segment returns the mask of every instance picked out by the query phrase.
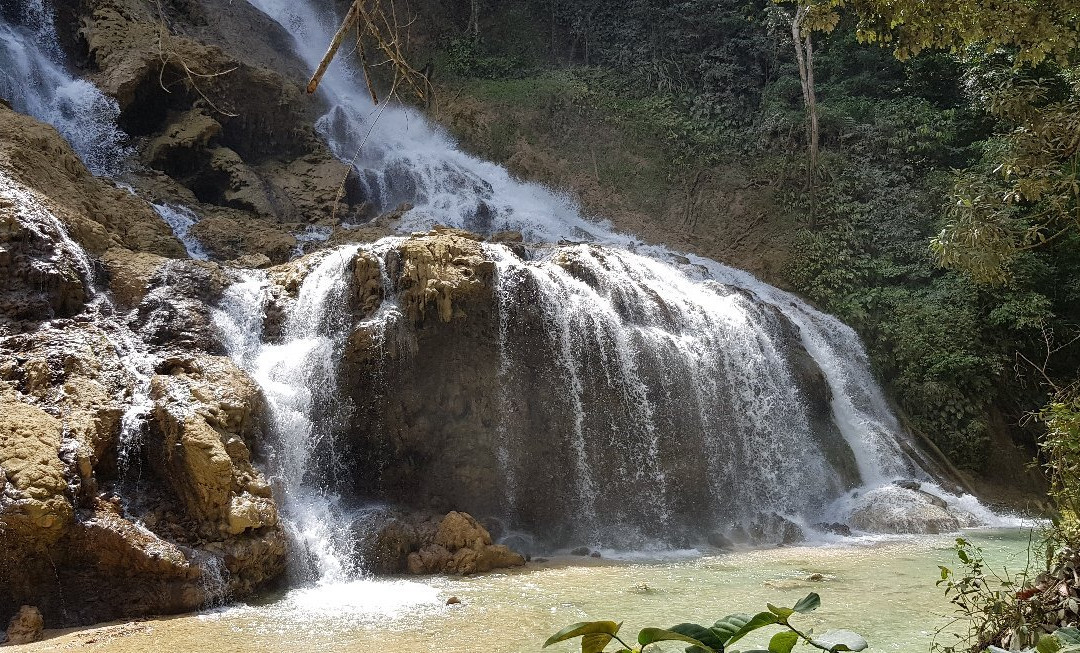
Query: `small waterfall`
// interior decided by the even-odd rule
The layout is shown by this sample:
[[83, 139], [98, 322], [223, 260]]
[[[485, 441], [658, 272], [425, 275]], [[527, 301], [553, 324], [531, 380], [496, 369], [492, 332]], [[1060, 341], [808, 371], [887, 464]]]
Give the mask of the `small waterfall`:
[[119, 111], [117, 103], [104, 95], [91, 83], [74, 77], [66, 70], [51, 12], [40, 0], [22, 0], [20, 14], [26, 25], [13, 25], [0, 18], [0, 98], [6, 99], [15, 110], [32, 116], [55, 127], [72, 146], [90, 170], [99, 175], [113, 175], [122, 171], [124, 159], [132, 152], [126, 144], [127, 137], [117, 126]]
[[163, 204], [151, 204], [155, 210], [170, 227], [175, 236], [182, 242], [189, 257], [196, 260], [205, 261], [210, 258], [200, 242], [189, 233], [190, 229], [199, 221], [199, 216], [191, 209], [185, 206], [162, 203]]
[[229, 580], [229, 571], [226, 567], [221, 557], [210, 555], [200, 557], [199, 564], [201, 575], [201, 584], [204, 597], [202, 609], [209, 609], [221, 607], [227, 605], [230, 599]]
[[[336, 377], [341, 349], [351, 330], [348, 309], [350, 266], [361, 246], [353, 245], [323, 253], [304, 279], [292, 304], [288, 307], [279, 342], [264, 342], [261, 337], [267, 301], [268, 281], [264, 273], [248, 272], [227, 290], [214, 314], [214, 320], [229, 355], [251, 374], [264, 390], [273, 423], [272, 441], [267, 448], [269, 476], [299, 558], [294, 568], [305, 581], [340, 582], [356, 576], [360, 571], [352, 528], [351, 507], [341, 496], [348, 483], [339, 465], [344, 458], [338, 433], [350, 417], [350, 407], [341, 398]], [[371, 319], [389, 321], [390, 315], [384, 310]], [[383, 253], [392, 240], [371, 246]]]

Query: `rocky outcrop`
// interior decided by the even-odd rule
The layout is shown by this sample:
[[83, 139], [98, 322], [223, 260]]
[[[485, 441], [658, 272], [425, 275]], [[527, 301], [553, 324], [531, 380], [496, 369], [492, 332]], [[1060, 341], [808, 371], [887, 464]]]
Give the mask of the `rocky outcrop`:
[[363, 522], [364, 533], [361, 540], [365, 545], [364, 557], [369, 566], [380, 573], [435, 574], [466, 575], [525, 565], [524, 557], [505, 546], [493, 544], [490, 534], [477, 520], [467, 513], [452, 511], [444, 516], [417, 514], [383, 516], [374, 530], [368, 521]]
[[256, 438], [261, 431], [261, 416], [264, 410], [260, 391], [256, 384], [226, 358], [203, 356], [198, 358], [168, 360], [162, 365], [166, 373], [157, 375], [151, 380], [151, 396], [155, 402], [151, 427], [155, 437], [148, 453], [161, 478], [166, 480], [204, 537], [217, 538], [277, 526], [277, 516], [269, 485], [253, 467], [247, 442]]
[[[112, 247], [121, 247], [166, 256], [185, 257], [183, 247], [168, 227], [146, 202], [90, 173], [64, 139], [51, 127], [0, 105], [0, 171], [41, 199], [46, 197], [51, 210], [63, 223], [71, 237], [93, 256], [99, 256]], [[0, 215], [9, 214], [14, 209], [0, 206]], [[2, 224], [11, 224], [7, 218]]]
[[[653, 537], [687, 545], [704, 541], [710, 532], [700, 514], [703, 506], [715, 505], [711, 463], [700, 454], [714, 445], [697, 412], [684, 409], [699, 400], [689, 379], [671, 378], [669, 351], [640, 351], [634, 328], [664, 329], [685, 317], [650, 290], [618, 287], [613, 271], [633, 263], [604, 248], [570, 245], [538, 250], [504, 234], [497, 245], [465, 231], [439, 228], [384, 245], [358, 248], [352, 260], [347, 305], [334, 308], [350, 317], [338, 380], [353, 414], [340, 438], [355, 458], [347, 461], [360, 496], [374, 496], [438, 514], [461, 509], [482, 518], [512, 513], [514, 527], [533, 532], [550, 545], [572, 545], [588, 527], [574, 521], [582, 510], [583, 473], [605, 485], [591, 490], [611, 514], [603, 520], [627, 525], [605, 531], [604, 540], [630, 549]], [[828, 387], [812, 358], [802, 350], [798, 331], [782, 314], [742, 291], [717, 287], [717, 295], [739, 302], [771, 331], [805, 408], [807, 436], [828, 453], [833, 497], [855, 487], [858, 476], [852, 453], [832, 422]], [[802, 539], [802, 529], [781, 515], [759, 514], [751, 501], [732, 500], [731, 505], [711, 508], [723, 516], [710, 524], [741, 542], [793, 543]], [[615, 311], [623, 327], [609, 322], [564, 326], [572, 317], [567, 290], [542, 286], [546, 283], [596, 291], [595, 311]], [[634, 487], [646, 482], [630, 460], [641, 455], [667, 482], [663, 494], [670, 526], [650, 525], [639, 517], [655, 509], [650, 494]], [[310, 266], [301, 261], [270, 271], [283, 299], [295, 294]], [[735, 411], [752, 410], [736, 396], [721, 394], [709, 411], [731, 416], [732, 428], [739, 428]], [[417, 550], [413, 560], [418, 569], [447, 564], [445, 557]], [[641, 359], [632, 363], [604, 351], [618, 347]], [[652, 423], [664, 431], [654, 445], [645, 440]], [[721, 479], [734, 492], [746, 491], [734, 478]], [[412, 541], [391, 528], [388, 541]], [[538, 488], [543, 488], [544, 502], [527, 499]], [[728, 443], [729, 455], [741, 455], [738, 443]], [[521, 256], [543, 258], [542, 264], [531, 265]], [[272, 326], [263, 337], [275, 338]]]
[[143, 201], [90, 175], [55, 131], [0, 107], [0, 620], [6, 621], [23, 605], [35, 605], [50, 625], [93, 622], [124, 616], [192, 610], [230, 596], [246, 596], [284, 570], [285, 540], [266, 481], [252, 466], [250, 448], [261, 439], [263, 403], [256, 384], [230, 362], [205, 352], [216, 347], [208, 305], [228, 282], [217, 265], [170, 258], [184, 251], [155, 211]]
[[414, 323], [422, 323], [433, 311], [438, 320], [444, 323], [467, 318], [466, 308], [472, 304], [482, 304], [491, 298], [493, 277], [495, 266], [490, 256], [485, 254], [480, 243], [481, 237], [464, 231], [445, 228], [437, 228], [429, 234], [415, 236], [403, 242], [398, 250], [401, 263], [398, 273], [398, 286], [401, 303], [407, 317]]
[[[89, 0], [78, 9], [81, 19], [78, 36], [97, 70], [92, 79], [120, 104], [120, 126], [133, 136], [141, 159], [151, 170], [165, 174], [187, 192], [170, 189], [160, 199], [173, 202], [189, 192], [193, 197], [184, 201], [200, 215], [218, 220], [216, 227], [204, 226], [197, 235], [215, 256], [226, 259], [263, 252], [276, 262], [285, 262], [296, 241], [281, 250], [266, 249], [267, 242], [243, 238], [224, 244], [218, 238], [251, 231], [252, 223], [263, 228], [284, 222], [286, 234], [302, 231], [304, 225], [323, 220], [354, 222], [362, 220], [363, 198], [355, 171], [332, 155], [312, 127], [324, 109], [318, 99], [307, 96], [294, 80], [304, 76], [304, 66], [291, 53], [290, 37], [275, 23], [246, 3], [193, 3], [156, 5], [139, 0]], [[145, 195], [153, 197], [163, 189], [152, 173], [129, 174], [129, 181]], [[220, 221], [226, 218], [246, 224], [238, 228], [226, 228]], [[221, 216], [216, 208], [234, 209], [238, 214]]]

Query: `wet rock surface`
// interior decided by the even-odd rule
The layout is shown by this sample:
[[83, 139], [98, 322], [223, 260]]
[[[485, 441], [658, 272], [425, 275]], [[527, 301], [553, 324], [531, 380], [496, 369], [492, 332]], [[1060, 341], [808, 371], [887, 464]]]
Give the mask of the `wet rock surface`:
[[262, 437], [262, 400], [257, 386], [228, 360], [206, 353], [215, 346], [208, 305], [227, 283], [216, 265], [174, 259], [184, 251], [157, 213], [145, 202], [90, 175], [55, 131], [0, 107], [0, 442], [0, 620], [16, 617], [15, 638], [33, 636], [33, 622], [19, 606], [30, 605], [51, 625], [88, 623], [126, 616], [187, 611], [252, 592], [284, 571], [286, 546], [268, 484], [251, 463], [250, 447]]
[[[728, 535], [743, 543], [796, 543], [804, 538], [801, 527], [781, 516], [714, 502], [716, 489], [701, 481], [712, 473], [700, 454], [708, 431], [679, 405], [697, 400], [691, 395], [674, 401], [679, 381], [670, 377], [662, 353], [637, 349], [643, 345], [609, 342], [618, 334], [601, 330], [597, 343], [563, 343], [557, 305], [545, 304], [543, 282], [516, 253], [517, 236], [500, 236], [509, 243], [492, 244], [469, 232], [439, 227], [395, 242], [377, 253], [365, 247], [353, 254], [346, 306], [338, 308], [350, 317], [338, 380], [351, 416], [339, 435], [357, 495], [378, 498], [437, 513], [460, 509], [484, 518], [513, 511], [515, 527], [531, 532], [554, 548], [580, 543], [583, 526], [570, 515], [582, 515], [580, 481], [582, 456], [587, 456], [596, 478], [615, 479], [596, 494], [610, 512], [607, 523], [624, 521], [626, 528], [605, 531], [605, 543], [622, 549], [640, 546], [651, 536], [683, 547], [706, 542], [710, 531], [685, 526], [699, 522], [701, 506], [711, 506], [733, 529]], [[836, 496], [857, 483], [854, 457], [831, 421], [829, 394], [820, 370], [800, 346], [797, 330], [777, 312], [754, 306], [774, 327], [794, 361], [788, 369], [809, 417], [805, 428], [831, 455]], [[646, 401], [633, 393], [643, 391], [612, 380], [620, 375], [601, 357], [606, 347], [627, 347], [643, 359], [634, 372], [650, 398], [653, 422], [663, 424], [664, 433], [686, 433], [684, 438], [666, 437], [636, 454], [656, 465], [667, 486], [642, 492], [629, 486], [642, 480], [626, 464], [629, 451], [608, 452], [603, 444], [613, 431], [640, 432], [649, 427], [625, 403]], [[610, 289], [607, 267], [621, 266], [601, 248], [567, 245], [547, 254], [558, 268], [546, 268], [559, 282], [613, 296], [617, 319], [630, 323], [679, 320], [674, 312], [648, 315], [627, 290]], [[296, 291], [309, 267], [302, 260], [269, 271], [284, 298]], [[642, 514], [650, 514], [652, 491], [673, 508], [651, 528], [641, 529]], [[578, 383], [581, 400], [589, 402], [578, 425], [569, 391]], [[522, 494], [507, 496], [508, 486], [522, 492], [544, 491], [544, 501], [527, 501]], [[414, 559], [416, 568], [434, 565], [430, 555]], [[661, 296], [647, 295], [660, 311], [666, 310]], [[580, 376], [569, 378], [568, 365], [580, 365]], [[500, 284], [499, 275], [511, 275], [516, 285]], [[754, 298], [734, 292], [734, 301], [753, 302]], [[567, 362], [567, 347], [583, 360]], [[719, 411], [747, 410], [736, 403]], [[730, 480], [733, 493], [746, 488]], [[574, 443], [575, 429], [585, 441]]]
[[976, 525], [977, 521], [973, 515], [959, 508], [952, 507], [939, 497], [908, 485], [893, 485], [869, 490], [858, 497], [850, 515], [849, 522], [851, 528], [865, 532], [891, 534], [914, 533], [937, 534], [957, 531], [961, 528]]

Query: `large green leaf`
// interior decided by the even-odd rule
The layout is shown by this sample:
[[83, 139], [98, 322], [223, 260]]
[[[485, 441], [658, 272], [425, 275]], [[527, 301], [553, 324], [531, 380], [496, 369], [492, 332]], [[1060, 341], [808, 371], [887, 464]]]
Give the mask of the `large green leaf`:
[[1065, 628], [1060, 628], [1053, 633], [1053, 637], [1065, 645], [1080, 645], [1080, 629], [1073, 627], [1063, 627]]
[[776, 615], [770, 612], [760, 612], [748, 621], [725, 642], [725, 646], [730, 646], [748, 634], [760, 628], [778, 623], [778, 619]]
[[795, 610], [791, 608], [781, 607], [768, 603], [767, 606], [769, 611], [777, 617], [781, 621], [788, 619], [791, 615], [795, 613]]
[[768, 649], [770, 653], [790, 653], [799, 640], [799, 636], [794, 632], [789, 630], [785, 630], [774, 635], [770, 640]]
[[813, 640], [814, 644], [833, 652], [844, 651], [862, 651], [868, 647], [867, 641], [860, 635], [851, 631], [845, 630], [832, 630], [824, 633]]
[[671, 627], [668, 630], [686, 635], [699, 641], [707, 647], [715, 650], [722, 649], [728, 637], [718, 632], [713, 629], [693, 623], [682, 623]]
[[727, 645], [730, 643], [730, 638], [733, 636], [752, 619], [751, 615], [739, 613], [729, 615], [714, 623], [713, 629]]
[[803, 614], [811, 612], [817, 609], [820, 605], [820, 596], [816, 593], [812, 592], [795, 604], [793, 609], [795, 612]]
[[674, 631], [657, 628], [644, 628], [639, 633], [638, 638], [638, 642], [642, 647], [656, 642], [665, 641], [682, 641], [705, 649], [712, 652], [714, 650], [695, 638]]
[[612, 635], [607, 633], [591, 633], [582, 636], [581, 649], [582, 653], [601, 653], [612, 639]]
[[577, 637], [590, 634], [599, 634], [616, 635], [622, 624], [611, 621], [596, 621], [594, 622], [581, 622], [570, 625], [553, 635], [545, 642], [544, 647], [560, 642]]
[[1062, 649], [1063, 645], [1060, 640], [1053, 636], [1042, 636], [1037, 644], [1036, 649], [1037, 653], [1057, 653]]

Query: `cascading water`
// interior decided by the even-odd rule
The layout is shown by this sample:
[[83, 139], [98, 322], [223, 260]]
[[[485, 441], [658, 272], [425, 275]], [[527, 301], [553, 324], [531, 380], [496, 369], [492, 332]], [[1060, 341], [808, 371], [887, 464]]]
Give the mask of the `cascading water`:
[[189, 233], [190, 229], [200, 220], [193, 210], [186, 206], [163, 204], [152, 204], [153, 208], [170, 227], [176, 237], [182, 242], [189, 257], [196, 260], [209, 260], [209, 256], [200, 242]]
[[[0, 15], [0, 97], [7, 99], [14, 109], [51, 124], [70, 144], [89, 169], [99, 176], [119, 173], [131, 151], [126, 145], [127, 136], [116, 126], [119, 110], [116, 102], [102, 94], [94, 85], [67, 73], [54, 22], [51, 7], [41, 0], [22, 0], [13, 7], [21, 25], [11, 24]], [[101, 322], [131, 381], [132, 396], [122, 417], [118, 459], [121, 484], [134, 479], [133, 466], [139, 455], [147, 417], [152, 405], [149, 388], [154, 362], [143, 344], [128, 329], [104, 317]], [[16, 202], [24, 211], [24, 224], [32, 227], [48, 223], [48, 233], [41, 236], [58, 240], [65, 256], [76, 262], [86, 287], [95, 297], [89, 308], [103, 315], [112, 315], [115, 310], [106, 294], [96, 293], [92, 267], [84, 250], [69, 237], [62, 224], [24, 191]], [[15, 182], [6, 180], [10, 189]]]
[[55, 127], [72, 146], [90, 170], [98, 175], [111, 175], [119, 172], [131, 151], [126, 145], [126, 136], [117, 126], [119, 111], [117, 103], [104, 95], [91, 83], [73, 76], [66, 70], [51, 11], [41, 0], [23, 0], [15, 6], [24, 25], [10, 24], [0, 15], [0, 98], [7, 100], [16, 111], [28, 114]]
[[[497, 262], [500, 404], [512, 409], [515, 399], [505, 389], [536, 370], [517, 369], [524, 344], [514, 335], [516, 315], [538, 309], [561, 389], [555, 403], [566, 413], [574, 499], [566, 508], [574, 513], [581, 537], [602, 543], [637, 519], [657, 525], [644, 538], [671, 527], [674, 512], [688, 512], [674, 497], [687, 491], [686, 482], [665, 475], [659, 461], [681, 434], [701, 434], [694, 447], [681, 452], [706, 458], [708, 492], [693, 494], [708, 502], [713, 519], [731, 522], [771, 508], [803, 520], [835, 517], [846, 491], [910, 477], [930, 478], [905, 451], [906, 437], [873, 378], [864, 349], [853, 329], [743, 272], [706, 259], [690, 256], [691, 265], [673, 263], [682, 256], [615, 231], [608, 223], [586, 219], [573, 199], [539, 185], [520, 182], [499, 166], [466, 155], [416, 110], [394, 105], [372, 106], [358, 71], [340, 56], [324, 76], [320, 92], [331, 108], [316, 125], [338, 157], [355, 163], [369, 198], [384, 211], [405, 202], [413, 205], [399, 228], [409, 230], [443, 224], [486, 233], [509, 229], [521, 231], [528, 242], [587, 241], [604, 247], [575, 246], [527, 263], [492, 245], [488, 253]], [[320, 1], [248, 0], [294, 35], [297, 53], [314, 69], [338, 22], [331, 9]], [[504, 491], [503, 512], [512, 521], [527, 499], [520, 494], [530, 462], [520, 459], [521, 438], [512, 423], [498, 425], [496, 462]], [[804, 349], [824, 377], [830, 413], [825, 427], [807, 407], [806, 392], [793, 377], [792, 348]], [[290, 349], [299, 370], [321, 369], [328, 353], [300, 338]], [[295, 456], [294, 464], [311, 473], [309, 450], [279, 451], [274, 455]], [[325, 314], [298, 313], [289, 320], [307, 319], [308, 329], [329, 323]], [[602, 479], [596, 475], [605, 452], [621, 462]], [[599, 392], [621, 407], [618, 414], [596, 410]]]
[[[348, 268], [360, 247], [356, 245], [326, 252], [307, 274], [294, 302], [288, 308], [279, 342], [265, 343], [261, 337], [269, 282], [263, 273], [251, 272], [227, 289], [219, 307], [214, 313], [214, 320], [229, 355], [258, 381], [266, 397], [273, 424], [273, 443], [268, 456], [269, 477], [277, 490], [276, 495], [299, 560], [295, 568], [305, 581], [339, 582], [354, 576], [359, 570], [350, 521], [343, 516], [354, 506], [345, 505], [340, 489], [348, 483], [341, 478], [339, 463], [343, 458], [337, 433], [349, 417], [349, 407], [337, 391], [336, 379], [338, 356], [349, 331], [347, 310]], [[385, 311], [375, 318], [389, 324], [393, 316]], [[377, 246], [389, 246], [387, 240]]]

